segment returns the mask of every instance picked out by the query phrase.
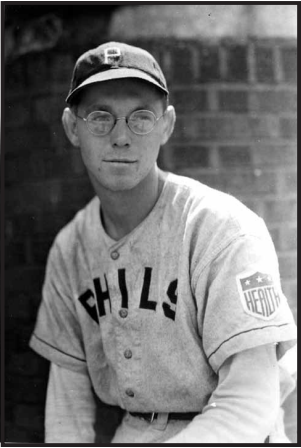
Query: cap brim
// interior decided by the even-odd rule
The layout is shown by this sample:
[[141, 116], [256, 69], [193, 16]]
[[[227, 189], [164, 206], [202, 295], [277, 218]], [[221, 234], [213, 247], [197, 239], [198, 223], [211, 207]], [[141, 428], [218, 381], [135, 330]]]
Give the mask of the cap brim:
[[81, 90], [85, 87], [89, 85], [105, 81], [128, 78], [135, 78], [143, 80], [148, 82], [154, 85], [160, 89], [164, 92], [168, 94], [168, 90], [158, 83], [157, 81], [147, 74], [139, 70], [127, 68], [116, 68], [96, 73], [84, 81], [66, 97], [66, 102], [70, 102], [71, 98]]

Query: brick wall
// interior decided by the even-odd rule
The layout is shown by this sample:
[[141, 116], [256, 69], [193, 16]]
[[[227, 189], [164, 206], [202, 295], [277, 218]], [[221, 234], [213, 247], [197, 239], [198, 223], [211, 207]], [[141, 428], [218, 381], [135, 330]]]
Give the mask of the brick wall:
[[[251, 40], [245, 44], [226, 40], [216, 43], [173, 40], [161, 41], [150, 40], [133, 42], [151, 51], [160, 62], [167, 77], [171, 90], [171, 102], [176, 106], [177, 122], [174, 135], [159, 155], [159, 163], [162, 168], [198, 179], [211, 186], [235, 195], [266, 220], [278, 253], [284, 290], [295, 315], [297, 302], [296, 291], [296, 42], [292, 40]], [[5, 153], [6, 215], [5, 220], [6, 260], [6, 329], [6, 389], [5, 393], [6, 409], [5, 441], [39, 443], [43, 441], [43, 413], [49, 364], [31, 351], [27, 344], [32, 331], [39, 302], [47, 253], [56, 232], [94, 195], [78, 152], [72, 148], [63, 133], [60, 119], [74, 61], [84, 48], [78, 44], [69, 49], [64, 46], [46, 52], [24, 56], [6, 66], [5, 124]], [[288, 403], [286, 417], [287, 431], [293, 442], [297, 440], [292, 414], [297, 396], [293, 393]], [[106, 430], [101, 441], [107, 441], [116, 416], [110, 408], [102, 407]]]

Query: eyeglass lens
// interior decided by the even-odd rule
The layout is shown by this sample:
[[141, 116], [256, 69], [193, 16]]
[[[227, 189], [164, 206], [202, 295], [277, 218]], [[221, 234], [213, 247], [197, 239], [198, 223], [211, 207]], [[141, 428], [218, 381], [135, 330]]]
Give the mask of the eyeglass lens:
[[[140, 110], [132, 113], [126, 120], [129, 127], [134, 133], [143, 135], [149, 133], [153, 128], [157, 119], [154, 114], [150, 111], [144, 110]], [[104, 111], [94, 111], [88, 115], [87, 120], [87, 124], [91, 132], [98, 135], [104, 135], [110, 132], [114, 126], [116, 120], [114, 116], [108, 112]]]

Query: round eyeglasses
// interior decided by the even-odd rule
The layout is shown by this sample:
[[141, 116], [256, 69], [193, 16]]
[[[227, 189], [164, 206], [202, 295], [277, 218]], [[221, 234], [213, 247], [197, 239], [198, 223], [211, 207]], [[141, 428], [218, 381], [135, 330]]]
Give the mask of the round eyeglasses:
[[146, 110], [137, 110], [132, 113], [127, 117], [116, 117], [112, 114], [106, 111], [93, 111], [86, 117], [76, 116], [85, 122], [87, 126], [89, 131], [93, 134], [99, 136], [103, 136], [109, 133], [114, 127], [117, 121], [123, 119], [126, 121], [127, 125], [131, 131], [135, 134], [140, 135], [145, 135], [151, 132], [158, 120], [164, 116], [165, 112], [158, 118], [152, 111]]

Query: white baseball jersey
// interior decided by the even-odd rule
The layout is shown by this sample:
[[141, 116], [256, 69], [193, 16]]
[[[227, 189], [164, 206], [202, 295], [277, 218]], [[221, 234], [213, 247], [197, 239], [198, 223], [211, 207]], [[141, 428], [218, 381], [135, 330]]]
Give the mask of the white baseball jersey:
[[75, 371], [88, 372], [97, 395], [105, 402], [135, 412], [201, 412], [217, 384], [217, 374], [220, 367], [228, 357], [243, 350], [270, 343], [277, 343], [279, 357], [294, 344], [296, 330], [291, 311], [281, 290], [277, 258], [270, 236], [262, 220], [233, 197], [210, 188], [194, 180], [169, 173], [158, 201], [146, 219], [128, 235], [118, 241], [111, 239], [103, 229], [100, 217], [100, 200], [96, 197], [58, 234], [49, 255], [41, 305], [35, 330], [30, 342], [32, 348], [52, 362]]

